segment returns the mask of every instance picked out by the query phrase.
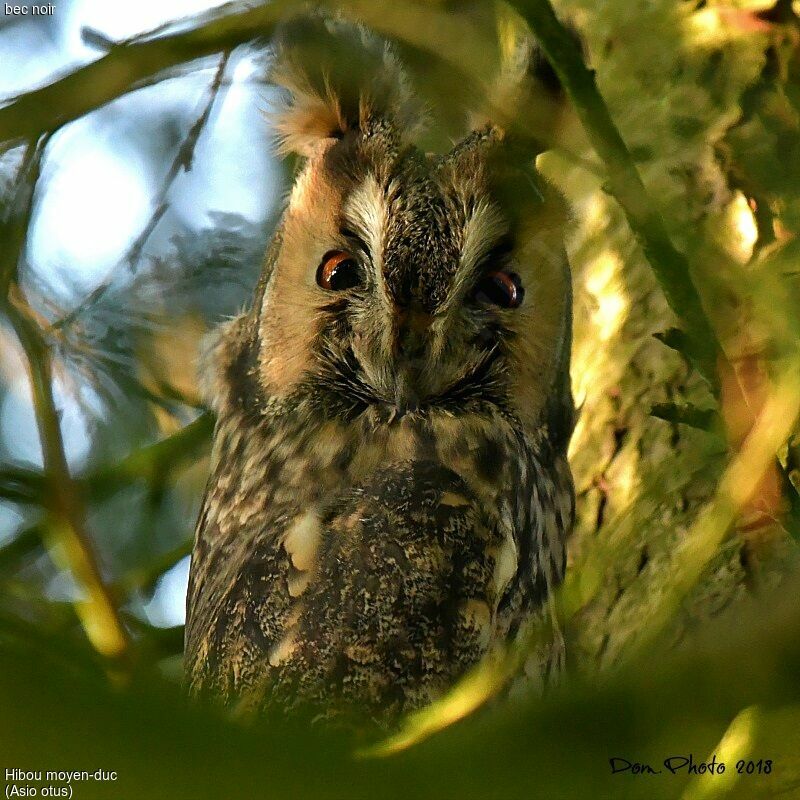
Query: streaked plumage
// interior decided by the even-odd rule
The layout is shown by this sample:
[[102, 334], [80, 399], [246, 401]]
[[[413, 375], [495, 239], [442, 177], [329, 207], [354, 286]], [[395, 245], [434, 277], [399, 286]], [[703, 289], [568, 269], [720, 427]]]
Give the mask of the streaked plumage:
[[[434, 698], [499, 642], [516, 635], [564, 576], [566, 538], [572, 523], [574, 495], [565, 454], [574, 416], [568, 377], [572, 294], [560, 234], [566, 211], [558, 194], [490, 127], [474, 132], [443, 157], [424, 155], [413, 146], [413, 97], [389, 50], [353, 30], [333, 32], [327, 59], [287, 44], [274, 74], [293, 94], [277, 125], [286, 146], [304, 157], [250, 310], [221, 328], [213, 349], [214, 371], [207, 388], [218, 416], [208, 488], [197, 527], [187, 607], [187, 666], [191, 689], [250, 706], [349, 705], [377, 714], [414, 708]], [[475, 293], [489, 271], [518, 276], [526, 294], [520, 308], [500, 308]], [[318, 267], [329, 252], [345, 252], [357, 266], [360, 284], [345, 291], [327, 291], [318, 284]], [[354, 52], [360, 80], [350, 85], [340, 61]]]

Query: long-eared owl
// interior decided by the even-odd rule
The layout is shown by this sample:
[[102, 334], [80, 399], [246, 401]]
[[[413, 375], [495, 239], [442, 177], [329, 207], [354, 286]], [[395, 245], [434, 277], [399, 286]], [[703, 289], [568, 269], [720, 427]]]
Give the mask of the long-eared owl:
[[522, 633], [563, 577], [574, 499], [566, 452], [574, 416], [569, 377], [572, 289], [561, 237], [567, 210], [561, 197], [536, 171], [531, 155], [491, 124], [472, 131], [445, 154], [425, 154], [415, 143], [419, 119], [414, 94], [392, 50], [360, 29], [334, 30], [312, 22], [330, 39], [280, 46], [272, 76], [288, 98], [274, 119], [284, 150], [298, 155], [298, 170], [250, 309], [220, 328], [210, 349], [208, 393], [217, 415], [209, 483], [197, 526], [187, 605], [186, 659], [190, 690], [249, 707], [348, 707], [383, 716], [417, 707], [438, 696], [487, 653]]

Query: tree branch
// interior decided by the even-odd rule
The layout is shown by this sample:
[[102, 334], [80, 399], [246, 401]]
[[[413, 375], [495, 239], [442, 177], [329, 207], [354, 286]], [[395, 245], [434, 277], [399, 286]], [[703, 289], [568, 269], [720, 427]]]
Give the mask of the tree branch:
[[89, 538], [84, 526], [84, 513], [78, 488], [75, 484], [68, 468], [52, 386], [52, 362], [51, 355], [38, 327], [25, 312], [25, 299], [19, 296], [7, 304], [6, 312], [23, 348], [27, 361], [37, 423], [43, 455], [47, 489], [45, 506], [49, 514], [49, 529], [62, 547], [66, 561], [77, 582], [87, 592], [87, 599], [76, 604], [76, 608], [89, 638], [100, 653], [110, 657], [121, 657], [127, 653], [129, 646], [128, 638], [108, 589], [105, 585]]
[[[97, 60], [9, 101], [0, 111], [0, 142], [30, 139], [75, 120], [135, 89], [166, 70], [270, 35], [278, 23], [307, 10], [306, 4], [297, 0], [275, 0], [240, 11], [210, 17], [208, 13], [181, 20], [180, 32], [170, 33], [171, 24], [117, 44]], [[481, 86], [493, 60], [487, 52], [487, 36], [468, 20], [448, 13], [426, 2], [408, 2], [404, 6], [371, 0], [320, 0], [319, 5], [360, 20], [380, 33], [402, 39], [414, 47], [451, 65]]]
[[44, 527], [41, 522], [37, 522], [19, 533], [9, 542], [0, 548], [0, 571], [4, 571], [10, 566], [19, 564], [20, 560], [32, 553], [37, 551], [45, 534]]
[[277, 22], [286, 17], [287, 13], [301, 5], [294, 0], [277, 0], [241, 12], [228, 14], [212, 19], [199, 27], [193, 27], [155, 39], [137, 40], [113, 48], [98, 60], [65, 75], [38, 89], [26, 93], [12, 100], [0, 109], [0, 142], [38, 138], [44, 131], [52, 131], [110, 102], [135, 88], [137, 84], [171, 67], [228, 50], [248, 41], [269, 35]]
[[119, 488], [141, 479], [153, 481], [174, 468], [177, 464], [194, 459], [209, 440], [213, 427], [213, 416], [207, 412], [171, 436], [134, 452], [118, 463], [108, 467], [99, 468], [80, 479], [80, 483], [89, 498], [96, 501], [108, 496]]
[[[79, 478], [73, 478], [73, 484], [82, 497], [91, 502], [101, 501], [119, 489], [130, 485], [138, 480], [156, 481], [182, 463], [193, 460], [202, 452], [210, 437], [213, 426], [213, 416], [207, 412], [171, 436], [132, 453], [116, 464], [99, 468]], [[11, 501], [44, 507], [47, 502], [47, 479], [41, 472], [32, 469], [8, 467], [0, 471], [0, 497]], [[130, 590], [149, 585], [190, 551], [191, 543], [187, 540], [161, 556], [155, 565], [123, 576], [114, 589], [127, 594]], [[35, 523], [16, 535], [11, 542], [0, 547], [0, 568], [17, 562], [35, 550], [40, 545], [46, 529], [41, 523]]]
[[128, 638], [108, 590], [103, 581], [90, 540], [84, 529], [84, 516], [79, 494], [69, 471], [52, 386], [52, 357], [37, 320], [17, 282], [18, 266], [22, 256], [42, 158], [48, 137], [44, 136], [34, 145], [31, 141], [17, 179], [13, 202], [3, 222], [8, 235], [0, 276], [4, 310], [19, 339], [27, 362], [34, 408], [44, 461], [44, 506], [48, 512], [48, 529], [62, 548], [68, 566], [79, 584], [87, 592], [88, 598], [75, 605], [89, 638], [96, 649], [105, 656], [118, 657], [125, 655], [128, 649]]
[[[80, 487], [82, 495], [92, 502], [102, 501], [119, 489], [137, 480], [154, 481], [180, 464], [197, 457], [210, 437], [214, 425], [211, 413], [205, 413], [172, 435], [166, 438], [133, 452], [117, 463], [95, 469], [79, 477], [74, 477], [73, 482]], [[0, 498], [18, 503], [44, 505], [46, 479], [42, 472], [27, 467], [5, 466], [0, 471]]]
[[608, 182], [612, 193], [621, 206], [652, 267], [671, 309], [684, 324], [691, 343], [689, 355], [713, 387], [717, 386], [716, 359], [721, 351], [716, 335], [709, 323], [691, 275], [688, 259], [672, 243], [661, 215], [646, 190], [633, 160], [597, 88], [594, 72], [586, 66], [573, 37], [557, 18], [549, 0], [517, 0], [514, 4], [527, 21], [568, 94], [593, 146], [608, 170]]

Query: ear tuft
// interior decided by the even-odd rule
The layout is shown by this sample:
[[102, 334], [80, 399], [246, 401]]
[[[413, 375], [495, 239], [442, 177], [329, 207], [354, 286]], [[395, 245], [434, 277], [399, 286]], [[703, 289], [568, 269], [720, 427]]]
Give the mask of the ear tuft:
[[320, 15], [290, 21], [281, 27], [276, 37], [274, 61], [270, 73], [271, 82], [285, 90], [285, 100], [271, 116], [278, 135], [280, 152], [310, 156], [321, 140], [341, 137], [350, 130], [368, 134], [372, 122], [379, 121], [389, 122], [403, 137], [413, 136], [421, 124], [422, 114], [405, 74], [392, 48], [362, 26]]

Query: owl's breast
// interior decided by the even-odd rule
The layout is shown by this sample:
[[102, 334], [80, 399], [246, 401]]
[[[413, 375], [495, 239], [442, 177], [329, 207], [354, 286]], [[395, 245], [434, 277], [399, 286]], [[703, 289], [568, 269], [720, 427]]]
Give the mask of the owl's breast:
[[[531, 558], [522, 527], [530, 527], [530, 503], [522, 499], [528, 510], [520, 511], [519, 475], [532, 472], [518, 463], [527, 457], [524, 444], [512, 429], [477, 416], [462, 419], [445, 414], [403, 419], [382, 425], [365, 418], [361, 429], [329, 430], [327, 440], [309, 436], [307, 447], [248, 458], [267, 486], [249, 476], [217, 482], [216, 505], [199, 527], [193, 569], [196, 584], [189, 606], [189, 660], [194, 687], [255, 704], [276, 703], [285, 707], [304, 702], [329, 705], [334, 698], [363, 708], [405, 709], [426, 703], [482, 657], [509, 629], [509, 592], [527, 592], [520, 580], [520, 558]], [[250, 512], [241, 516], [243, 497]]]
[[453, 472], [431, 461], [408, 461], [388, 465], [368, 480], [342, 494], [319, 518], [318, 552], [306, 586], [282, 634], [269, 652], [269, 662], [275, 673], [271, 688], [272, 700], [287, 705], [296, 697], [318, 702], [333, 697], [368, 706], [407, 708], [429, 700], [486, 651], [492, 640], [498, 596], [495, 554], [502, 540], [492, 515], [484, 511], [465, 482]]

